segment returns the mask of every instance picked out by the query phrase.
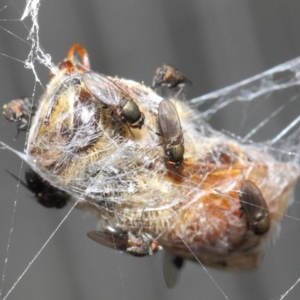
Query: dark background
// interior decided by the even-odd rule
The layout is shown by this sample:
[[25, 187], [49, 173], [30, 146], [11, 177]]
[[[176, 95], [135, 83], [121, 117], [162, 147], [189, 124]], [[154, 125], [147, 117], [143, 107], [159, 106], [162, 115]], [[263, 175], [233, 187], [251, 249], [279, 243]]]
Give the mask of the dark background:
[[[133, 0], [95, 1], [50, 0], [42, 1], [39, 15], [40, 41], [46, 52], [51, 54], [54, 63], [61, 61], [72, 44], [79, 42], [87, 48], [93, 69], [109, 75], [117, 75], [150, 84], [155, 68], [165, 62], [173, 63], [195, 82], [187, 97], [192, 98], [234, 83], [298, 56], [300, 52], [300, 1], [281, 0], [245, 1], [155, 0], [147, 1]], [[208, 299], [225, 299], [207, 273], [197, 264], [188, 262], [183, 270], [180, 282], [175, 288], [170, 290], [165, 287], [161, 273], [162, 255], [140, 259], [116, 253], [93, 242], [86, 237], [86, 233], [95, 228], [95, 220], [79, 211], [74, 210], [7, 299]], [[17, 157], [5, 150], [1, 150], [0, 161], [1, 194], [0, 219], [0, 279], [3, 271], [6, 256], [8, 260], [2, 296], [7, 292], [55, 229], [70, 207], [60, 210], [44, 208], [36, 203], [31, 194], [10, 177], [3, 169], [8, 169], [17, 175], [25, 168]], [[284, 218], [281, 235], [274, 246], [268, 246], [263, 264], [258, 271], [246, 273], [228, 273], [207, 269], [230, 300], [277, 299], [293, 285], [300, 276], [300, 254], [299, 229], [300, 207], [298, 193], [288, 215], [295, 218]], [[33, 94], [35, 84], [33, 73], [23, 67], [23, 63], [3, 55], [8, 55], [24, 62], [31, 48], [26, 44], [28, 20], [24, 23], [14, 19], [20, 19], [26, 1], [0, 1], [0, 76], [1, 104], [20, 96]], [[13, 142], [16, 131], [15, 125], [6, 123], [3, 119], [0, 125], [0, 139], [17, 149], [23, 149], [25, 134]], [[300, 283], [284, 298], [288, 300], [299, 299]], [[48, 70], [39, 66], [37, 70], [44, 87], [47, 82]], [[229, 120], [224, 117], [215, 125], [224, 128]], [[43, 90], [38, 86], [35, 93], [37, 98]], [[11, 35], [3, 29], [11, 31], [23, 40]], [[10, 238], [10, 244], [7, 257], [7, 245]], [[296, 110], [300, 111], [299, 102]]]

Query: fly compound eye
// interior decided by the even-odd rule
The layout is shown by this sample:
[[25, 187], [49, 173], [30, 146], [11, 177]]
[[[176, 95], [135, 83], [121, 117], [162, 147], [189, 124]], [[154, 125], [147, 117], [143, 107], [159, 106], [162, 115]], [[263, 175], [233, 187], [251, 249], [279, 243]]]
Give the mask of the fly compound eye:
[[179, 166], [183, 162], [184, 148], [183, 134], [182, 131], [179, 117], [175, 107], [171, 102], [171, 101], [167, 99], [163, 99], [160, 104], [158, 110], [158, 123], [159, 129], [163, 139], [163, 143], [167, 164]]
[[251, 230], [257, 235], [261, 235], [266, 233], [270, 228], [270, 216], [266, 202], [259, 188], [251, 181], [245, 180], [240, 188], [239, 197], [243, 212], [245, 213], [248, 227]]

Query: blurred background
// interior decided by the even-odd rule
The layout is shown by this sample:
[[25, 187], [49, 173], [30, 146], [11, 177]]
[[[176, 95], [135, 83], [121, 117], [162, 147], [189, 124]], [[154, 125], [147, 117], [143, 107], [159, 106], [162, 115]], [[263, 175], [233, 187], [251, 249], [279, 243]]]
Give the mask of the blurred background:
[[[242, 80], [300, 55], [300, 2], [287, 0], [242, 1], [192, 0], [187, 1], [161, 0], [142, 1], [134, 0], [89, 0], [83, 1], [53, 0], [42, 1], [39, 14], [40, 42], [46, 53], [50, 53], [55, 64], [65, 58], [69, 47], [75, 43], [81, 43], [88, 50], [93, 69], [102, 73], [133, 79], [150, 85], [155, 69], [165, 62], [175, 64], [195, 84], [187, 91], [187, 98], [193, 98]], [[95, 228], [95, 220], [77, 209], [73, 211], [12, 292], [8, 299], [174, 299], [245, 300], [278, 299], [300, 278], [300, 241], [299, 236], [300, 206], [298, 189], [295, 200], [283, 222], [280, 238], [266, 249], [264, 261], [260, 269], [246, 273], [227, 273], [207, 268], [209, 273], [227, 296], [223, 295], [209, 276], [198, 264], [189, 262], [184, 266], [178, 286], [167, 290], [162, 277], [162, 253], [141, 259], [117, 253], [88, 239], [86, 233]], [[6, 294], [72, 206], [60, 210], [47, 209], [36, 203], [32, 194], [20, 185], [3, 170], [7, 169], [17, 175], [22, 174], [25, 167], [19, 158], [5, 150], [1, 150], [0, 159], [0, 241], [0, 279], [8, 258], [3, 286], [2, 297]], [[16, 97], [34, 95], [37, 100], [43, 89], [35, 81], [32, 71], [24, 68], [24, 62], [30, 50], [27, 39], [31, 21], [20, 22], [26, 0], [0, 0], [0, 75], [1, 105]], [[21, 134], [17, 141], [12, 141], [16, 134], [16, 127], [3, 119], [0, 123], [0, 139], [20, 151], [24, 148], [25, 134]], [[226, 129], [238, 128], [243, 119], [236, 111], [230, 111], [227, 115], [219, 116], [213, 125], [217, 128]], [[44, 87], [48, 80], [48, 70], [42, 66], [37, 66], [37, 73]], [[300, 283], [284, 299], [288, 300], [299, 299]], [[300, 106], [298, 101], [290, 113], [299, 114]], [[287, 122], [292, 119], [287, 113], [284, 117]], [[275, 109], [270, 105], [270, 114]]]

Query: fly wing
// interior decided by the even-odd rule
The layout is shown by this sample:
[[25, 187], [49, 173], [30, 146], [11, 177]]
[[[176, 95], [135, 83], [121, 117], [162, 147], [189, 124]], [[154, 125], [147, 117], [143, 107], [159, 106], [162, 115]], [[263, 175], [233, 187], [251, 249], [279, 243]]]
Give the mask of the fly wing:
[[27, 184], [18, 177], [9, 171], [10, 170], [5, 169], [5, 171], [15, 179], [19, 184], [20, 181], [20, 184], [24, 186], [26, 189], [30, 190], [30, 189]]
[[158, 110], [158, 121], [161, 133], [164, 139], [165, 140], [167, 140], [170, 144], [172, 141], [176, 141], [179, 140], [182, 135], [182, 131], [179, 117], [176, 109], [170, 100], [169, 100], [165, 98], [160, 102]]
[[193, 86], [193, 83], [190, 79], [183, 75], [183, 80], [184, 84], [191, 85], [189, 86]]
[[102, 103], [108, 106], [108, 107], [115, 106], [119, 104], [120, 96], [121, 93], [124, 93], [122, 89], [118, 87], [115, 83], [105, 76], [94, 72], [87, 72], [82, 74], [82, 80], [85, 86], [90, 93], [97, 99]]
[[260, 190], [254, 183], [249, 180], [245, 180], [241, 186], [239, 196], [242, 207], [246, 214], [250, 215], [248, 216], [253, 216], [258, 213], [262, 211], [266, 211], [268, 208], [265, 200]]
[[128, 235], [119, 233], [111, 232], [92, 231], [87, 233], [88, 237], [97, 242], [103, 245], [116, 250], [122, 251], [126, 251], [127, 249], [127, 236]]
[[270, 213], [269, 213], [267, 204], [259, 188], [252, 182], [246, 179], [241, 186], [239, 196], [242, 208], [246, 215], [247, 222], [248, 226], [256, 235], [260, 235], [265, 234], [269, 230], [271, 221], [270, 217]]
[[179, 279], [180, 274], [180, 270], [182, 269], [184, 263], [184, 259], [178, 256], [174, 255], [169, 252], [165, 251], [164, 253], [163, 262], [163, 274], [165, 282], [168, 288], [170, 288], [174, 287], [177, 283]]

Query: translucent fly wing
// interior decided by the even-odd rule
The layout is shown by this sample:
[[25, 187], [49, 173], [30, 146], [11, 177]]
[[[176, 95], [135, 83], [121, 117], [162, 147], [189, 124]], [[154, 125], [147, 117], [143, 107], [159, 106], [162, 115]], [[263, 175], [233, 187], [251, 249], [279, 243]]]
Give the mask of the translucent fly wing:
[[180, 120], [176, 109], [170, 100], [169, 100], [165, 98], [160, 102], [158, 110], [158, 121], [160, 130], [163, 137], [165, 139], [171, 142], [179, 140], [182, 135], [182, 132]]
[[171, 288], [175, 286], [179, 280], [180, 272], [184, 264], [184, 259], [178, 256], [176, 256], [170, 253], [171, 252], [164, 251], [163, 264], [163, 274], [165, 282], [168, 288]]
[[193, 86], [193, 82], [188, 78], [185, 76], [184, 77], [184, 84], [186, 84], [192, 86]]
[[249, 227], [254, 233], [259, 235], [265, 233], [269, 230], [270, 226], [270, 217], [267, 204], [259, 188], [251, 181], [245, 180], [242, 185], [240, 189], [239, 197], [243, 212], [245, 213], [247, 221]]
[[246, 213], [253, 215], [254, 214], [258, 211], [262, 209], [267, 209], [267, 205], [259, 189], [252, 181], [246, 180], [242, 183], [240, 190], [239, 196], [241, 201], [241, 204]]
[[133, 100], [131, 96], [120, 87], [111, 80], [105, 76], [97, 73], [91, 72], [87, 72], [82, 74], [82, 80], [88, 91], [97, 99], [102, 103], [107, 106], [114, 111], [117, 116], [119, 117], [132, 128], [137, 128], [141, 129], [144, 122], [144, 114], [140, 110], [137, 104]]
[[10, 170], [5, 169], [6, 172], [11, 176], [18, 182], [20, 182], [21, 185], [27, 189], [30, 190], [27, 184], [14, 174], [9, 171]]
[[158, 110], [158, 124], [160, 132], [163, 138], [163, 141], [166, 159], [166, 163], [168, 168], [177, 168], [181, 165], [183, 161], [184, 149], [183, 136], [179, 117], [175, 108], [171, 101], [167, 99], [163, 99], [160, 104]]
[[128, 235], [115, 232], [106, 232], [96, 231], [92, 231], [87, 233], [87, 236], [96, 242], [110, 248], [121, 251], [126, 251], [127, 249], [127, 236]]
[[112, 81], [105, 76], [94, 72], [87, 72], [82, 74], [82, 80], [85, 86], [90, 93], [97, 99], [104, 104], [108, 106], [115, 106], [119, 104], [120, 97], [120, 93], [124, 93], [124, 91], [120, 88]]

